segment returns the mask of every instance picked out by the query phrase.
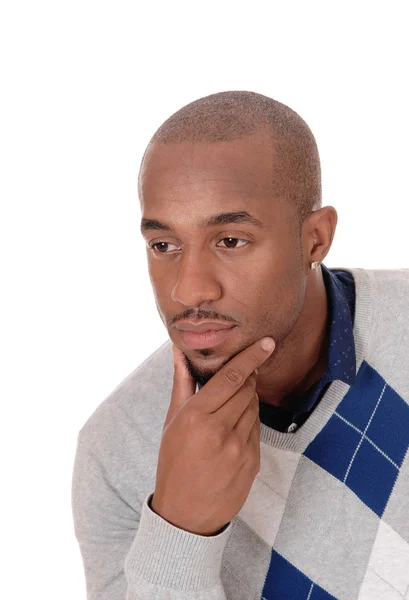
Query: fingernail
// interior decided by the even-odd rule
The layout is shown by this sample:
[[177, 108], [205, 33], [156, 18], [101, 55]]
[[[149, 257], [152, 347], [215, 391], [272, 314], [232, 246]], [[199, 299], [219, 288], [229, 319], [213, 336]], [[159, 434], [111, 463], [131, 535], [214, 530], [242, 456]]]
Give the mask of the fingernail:
[[261, 344], [260, 344], [262, 349], [266, 351], [272, 351], [275, 347], [275, 343], [273, 339], [268, 337], [262, 339]]
[[258, 375], [258, 368], [256, 368], [254, 372], [255, 372], [256, 375]]

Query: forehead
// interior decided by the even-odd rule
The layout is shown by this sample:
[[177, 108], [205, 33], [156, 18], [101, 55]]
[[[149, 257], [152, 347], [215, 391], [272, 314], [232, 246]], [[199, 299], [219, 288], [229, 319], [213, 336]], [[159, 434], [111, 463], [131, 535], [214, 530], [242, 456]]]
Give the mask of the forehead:
[[217, 192], [226, 195], [235, 193], [247, 196], [272, 196], [272, 167], [274, 156], [271, 140], [266, 134], [259, 133], [251, 136], [229, 142], [203, 143], [153, 144], [147, 150], [141, 168], [139, 180], [139, 194], [142, 205], [160, 199], [164, 194], [167, 200], [180, 198], [185, 194], [199, 196], [208, 196]]

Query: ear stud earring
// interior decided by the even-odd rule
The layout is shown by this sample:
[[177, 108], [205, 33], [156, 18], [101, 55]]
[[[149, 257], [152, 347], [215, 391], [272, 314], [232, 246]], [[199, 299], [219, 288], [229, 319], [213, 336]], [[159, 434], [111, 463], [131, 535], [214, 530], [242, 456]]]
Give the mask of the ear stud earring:
[[316, 269], [319, 265], [319, 261], [314, 261], [316, 262], [312, 262], [311, 265], [311, 270], [312, 270]]

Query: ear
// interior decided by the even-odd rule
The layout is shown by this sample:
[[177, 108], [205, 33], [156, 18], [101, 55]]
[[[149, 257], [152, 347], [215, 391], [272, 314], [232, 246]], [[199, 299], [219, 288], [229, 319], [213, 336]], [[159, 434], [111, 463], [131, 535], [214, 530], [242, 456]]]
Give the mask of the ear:
[[317, 261], [321, 264], [327, 255], [331, 247], [333, 241], [338, 220], [337, 210], [331, 206], [327, 206], [313, 212], [304, 222], [302, 232], [302, 240], [304, 252], [306, 272], [310, 272], [310, 263]]

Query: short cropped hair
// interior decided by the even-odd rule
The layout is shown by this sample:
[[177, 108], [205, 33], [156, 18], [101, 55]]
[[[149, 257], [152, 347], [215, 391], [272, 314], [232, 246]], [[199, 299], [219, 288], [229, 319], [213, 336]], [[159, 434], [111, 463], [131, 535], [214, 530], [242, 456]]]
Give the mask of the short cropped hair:
[[272, 162], [273, 172], [272, 191], [274, 195], [292, 203], [295, 217], [300, 228], [306, 217], [313, 211], [321, 207], [321, 174], [319, 154], [315, 138], [305, 121], [292, 109], [276, 100], [258, 93], [246, 91], [225, 91], [200, 98], [186, 105], [172, 115], [160, 126], [151, 139], [148, 146], [154, 144], [183, 143], [208, 143], [227, 142], [266, 130], [269, 134], [278, 159]]

